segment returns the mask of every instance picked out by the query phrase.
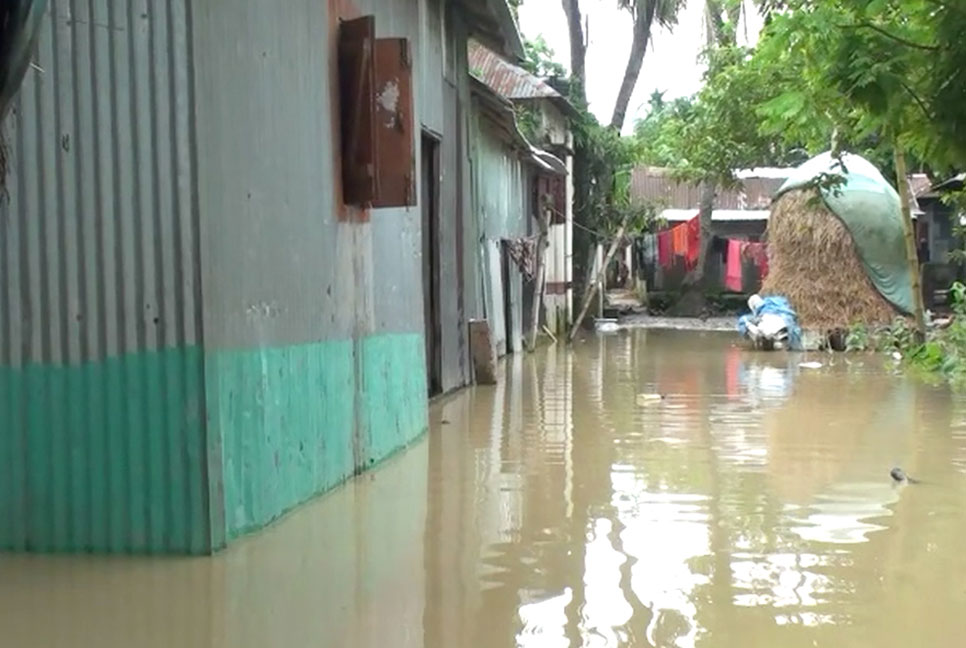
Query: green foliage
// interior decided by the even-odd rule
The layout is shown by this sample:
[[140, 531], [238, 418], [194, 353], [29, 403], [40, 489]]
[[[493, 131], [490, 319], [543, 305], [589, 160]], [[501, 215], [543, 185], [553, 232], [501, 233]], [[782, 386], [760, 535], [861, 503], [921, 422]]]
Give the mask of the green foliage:
[[752, 50], [737, 45], [712, 48], [706, 54], [708, 65], [704, 87], [694, 98], [665, 102], [661, 96], [652, 96], [649, 115], [637, 123], [634, 133], [641, 143], [645, 163], [672, 168], [681, 179], [695, 182], [710, 179], [726, 187], [734, 183], [733, 170], [761, 166], [797, 164], [808, 158], [802, 147], [782, 142], [763, 130], [755, 116], [755, 107], [770, 100], [778, 69], [760, 64], [752, 55]]
[[963, 224], [960, 216], [966, 213], [966, 191], [958, 191], [949, 193], [943, 197], [943, 201], [954, 208], [951, 215], [952, 221], [952, 228], [954, 236], [959, 243], [960, 248], [951, 251], [949, 255], [950, 261], [962, 264], [966, 264], [966, 225]]
[[521, 132], [527, 140], [537, 145], [542, 135], [541, 130], [541, 120], [539, 111], [535, 108], [523, 105], [514, 105], [515, 120]]
[[875, 329], [860, 325], [851, 328], [846, 340], [847, 351], [860, 351], [898, 353], [907, 366], [922, 372], [942, 375], [958, 386], [966, 386], [966, 285], [956, 282], [950, 289], [953, 317], [947, 327], [931, 329], [924, 343], [917, 342], [915, 331], [905, 320], [899, 319], [892, 326]]
[[686, 5], [686, 0], [617, 0], [618, 7], [631, 13], [636, 21], [640, 16], [646, 15], [653, 11], [653, 18], [652, 23], [667, 28], [673, 26], [677, 23], [679, 12]]
[[[601, 125], [585, 106], [577, 105], [579, 116], [570, 122], [574, 134], [575, 162], [578, 167], [576, 178], [575, 218], [578, 224], [605, 237], [613, 234], [626, 217], [630, 231], [638, 231], [645, 228], [655, 212], [652, 207], [632, 204], [630, 197], [630, 182], [633, 169], [641, 159], [638, 139], [621, 137], [619, 132]], [[551, 76], [567, 80], [567, 74], [563, 66], [554, 60], [555, 54], [542, 37], [525, 42], [527, 57], [524, 67], [532, 73], [542, 77]], [[525, 136], [533, 141], [538, 140], [539, 116], [524, 108], [517, 108], [517, 121]], [[577, 80], [569, 80], [573, 97], [581, 96]]]
[[526, 57], [521, 66], [531, 73], [542, 78], [554, 77], [565, 78], [567, 74], [564, 66], [555, 60], [555, 52], [546, 42], [542, 35], [538, 35], [535, 39], [526, 41], [524, 45]]
[[966, 78], [962, 68], [966, 47], [959, 30], [966, 29], [966, 14], [962, 8], [931, 0], [790, 0], [783, 11], [772, 14], [754, 56], [763, 65], [779, 65], [784, 71], [785, 79], [773, 87], [774, 98], [760, 105], [757, 113], [764, 121], [764, 130], [788, 140], [805, 141], [813, 150], [823, 142], [818, 126], [831, 127], [850, 140], [888, 149], [890, 138], [895, 135], [912, 154], [938, 171], [966, 165], [966, 113], [960, 108], [966, 96]]
[[739, 47], [728, 37], [734, 2], [719, 0], [709, 10], [710, 26], [722, 35], [705, 54], [708, 68], [703, 89], [689, 101], [665, 102], [662, 97], [652, 97], [650, 114], [636, 128], [646, 163], [674, 168], [684, 180], [715, 179], [720, 185], [732, 182], [732, 169], [766, 165], [794, 165], [830, 147], [860, 153], [893, 178], [892, 136], [899, 135], [911, 166], [946, 176], [957, 168], [966, 168], [966, 65], [966, 40], [960, 36], [966, 29], [966, 9], [933, 0], [792, 0], [759, 4], [767, 15], [766, 26], [755, 48]]
[[642, 158], [638, 139], [631, 137], [622, 137], [617, 130], [601, 125], [591, 113], [582, 110], [581, 118], [573, 124], [575, 147], [583, 158], [587, 184], [584, 200], [578, 203], [576, 216], [579, 223], [591, 229], [605, 233], [613, 233], [619, 224], [627, 218], [630, 231], [641, 231], [647, 228], [654, 215], [654, 206], [632, 202], [630, 189], [632, 172]]

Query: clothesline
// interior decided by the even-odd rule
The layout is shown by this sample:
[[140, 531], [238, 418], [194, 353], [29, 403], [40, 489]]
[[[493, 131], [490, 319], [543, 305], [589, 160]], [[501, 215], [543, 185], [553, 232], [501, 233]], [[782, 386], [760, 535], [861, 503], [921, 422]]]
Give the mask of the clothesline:
[[[699, 220], [695, 217], [689, 221], [678, 224], [671, 228], [654, 234], [648, 234], [638, 239], [642, 265], [659, 266], [666, 271], [676, 265], [678, 259], [683, 260], [685, 269], [689, 271], [697, 266], [702, 242]], [[765, 243], [714, 237], [715, 241], [721, 241], [726, 246], [720, 251], [724, 254], [725, 270], [724, 282], [726, 287], [737, 292], [741, 292], [743, 285], [744, 260], [750, 260], [759, 268], [759, 277], [764, 278], [768, 273], [768, 262]]]

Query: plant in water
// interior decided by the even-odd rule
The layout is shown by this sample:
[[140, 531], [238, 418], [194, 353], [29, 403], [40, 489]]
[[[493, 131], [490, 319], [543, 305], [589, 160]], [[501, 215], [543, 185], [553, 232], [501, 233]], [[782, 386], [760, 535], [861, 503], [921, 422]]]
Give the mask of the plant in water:
[[948, 326], [931, 330], [924, 342], [918, 342], [914, 330], [905, 319], [897, 319], [891, 326], [880, 329], [872, 329], [864, 325], [856, 325], [850, 330], [846, 339], [847, 351], [899, 352], [907, 366], [926, 373], [943, 375], [958, 387], [966, 387], [966, 284], [956, 282], [951, 286], [950, 297], [953, 314]]

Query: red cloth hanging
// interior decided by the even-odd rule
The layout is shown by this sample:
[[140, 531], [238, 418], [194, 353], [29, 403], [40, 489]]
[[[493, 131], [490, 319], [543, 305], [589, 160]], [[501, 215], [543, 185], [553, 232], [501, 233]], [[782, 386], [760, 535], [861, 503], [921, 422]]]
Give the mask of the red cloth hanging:
[[687, 243], [688, 249], [686, 261], [688, 270], [694, 269], [697, 265], [700, 256], [701, 238], [701, 230], [699, 216], [696, 216], [687, 223]]
[[760, 242], [748, 242], [745, 247], [745, 255], [754, 262], [759, 271], [761, 279], [764, 280], [768, 272], [768, 264], [767, 251], [765, 245]]
[[742, 254], [745, 243], [746, 242], [734, 239], [727, 239], [728, 246], [727, 251], [725, 286], [729, 291], [741, 293], [743, 287], [742, 280]]
[[673, 264], [672, 253], [672, 239], [670, 231], [663, 231], [657, 234], [658, 262], [662, 269], [668, 269]]

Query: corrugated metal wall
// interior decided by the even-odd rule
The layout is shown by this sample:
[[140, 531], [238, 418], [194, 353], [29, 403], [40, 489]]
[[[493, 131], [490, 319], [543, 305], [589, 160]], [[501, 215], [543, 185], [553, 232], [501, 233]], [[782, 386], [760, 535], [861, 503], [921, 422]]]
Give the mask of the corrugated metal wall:
[[202, 435], [199, 280], [197, 215], [193, 201], [193, 184], [189, 26], [185, 0], [51, 0], [33, 68], [27, 73], [15, 110], [4, 126], [11, 152], [10, 201], [0, 207], [0, 382], [0, 518], [0, 547], [25, 549], [204, 550], [206, 543]]
[[[522, 350], [523, 286], [521, 274], [512, 266], [509, 276], [510, 286], [504, 285], [502, 268], [503, 258], [502, 239], [526, 236], [528, 232], [528, 175], [526, 167], [518, 155], [505, 144], [487, 119], [478, 110], [474, 110], [472, 143], [474, 168], [476, 204], [474, 210], [478, 223], [481, 261], [484, 279], [487, 316], [490, 321], [492, 335], [498, 354]], [[506, 312], [505, 296], [509, 298], [511, 312]]]

